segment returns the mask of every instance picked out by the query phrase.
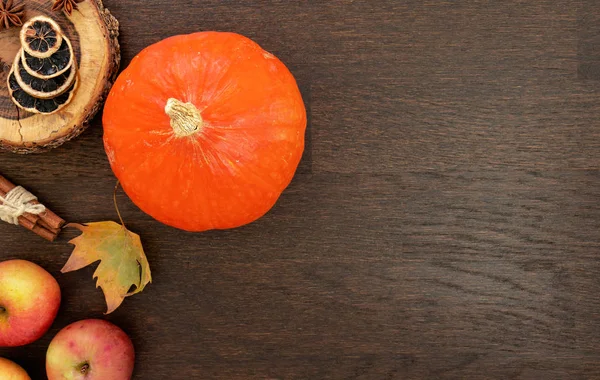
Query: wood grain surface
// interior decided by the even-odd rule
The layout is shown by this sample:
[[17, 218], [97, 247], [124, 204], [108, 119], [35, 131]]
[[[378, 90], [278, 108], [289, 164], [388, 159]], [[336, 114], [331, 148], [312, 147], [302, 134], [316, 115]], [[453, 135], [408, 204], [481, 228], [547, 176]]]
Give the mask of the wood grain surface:
[[[130, 228], [141, 234], [153, 269], [154, 283], [107, 318], [122, 327], [133, 339], [137, 352], [135, 379], [209, 379], [238, 380], [261, 379], [401, 380], [410, 379], [600, 379], [600, 28], [600, 3], [594, 0], [468, 1], [415, 0], [343, 1], [105, 0], [105, 4], [121, 22], [124, 65], [146, 46], [168, 36], [202, 30], [234, 31], [247, 35], [284, 61], [298, 79], [310, 113], [307, 150], [297, 175], [274, 209], [258, 222], [235, 230], [190, 234], [161, 225], [139, 211], [122, 193], [117, 197]], [[100, 117], [83, 136], [48, 154], [24, 157], [0, 153], [0, 173], [32, 190], [55, 211], [72, 222], [117, 219], [110, 200], [115, 182], [102, 148]], [[104, 315], [103, 297], [91, 279], [93, 268], [65, 275], [58, 273], [69, 256], [71, 231], [52, 245], [15, 226], [0, 225], [0, 259], [23, 258], [37, 262], [57, 276], [65, 297], [59, 316], [48, 335], [28, 347], [0, 350], [0, 354], [21, 363], [35, 379], [44, 379], [44, 354], [51, 337], [69, 322]]]

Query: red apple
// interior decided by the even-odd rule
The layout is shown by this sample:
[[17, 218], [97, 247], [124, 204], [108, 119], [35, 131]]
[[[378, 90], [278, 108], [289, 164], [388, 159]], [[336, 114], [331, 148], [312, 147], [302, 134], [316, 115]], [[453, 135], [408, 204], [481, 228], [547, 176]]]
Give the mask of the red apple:
[[32, 380], [28, 375], [25, 370], [15, 363], [9, 360], [4, 358], [0, 358], [0, 380]]
[[61, 330], [51, 342], [47, 352], [46, 361], [46, 371], [49, 380], [77, 379], [94, 380], [130, 380], [133, 372], [135, 355], [133, 345], [130, 339], [123, 330], [113, 324], [103, 320], [89, 319], [73, 323]]
[[58, 284], [52, 275], [39, 266], [31, 262], [22, 260], [8, 260], [0, 263], [0, 346], [5, 347], [21, 346], [34, 342], [46, 333], [56, 317], [61, 302], [61, 292]]

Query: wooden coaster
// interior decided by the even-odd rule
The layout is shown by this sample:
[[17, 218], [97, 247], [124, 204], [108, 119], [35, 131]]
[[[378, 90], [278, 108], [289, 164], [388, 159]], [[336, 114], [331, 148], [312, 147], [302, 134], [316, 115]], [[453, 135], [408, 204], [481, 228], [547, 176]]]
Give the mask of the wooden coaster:
[[55, 113], [48, 115], [31, 113], [18, 108], [10, 97], [7, 79], [16, 56], [21, 48], [20, 37], [21, 27], [12, 27], [8, 29], [0, 29], [0, 147], [16, 153], [38, 153], [56, 147], [77, 136], [86, 128], [91, 120], [101, 107], [116, 77], [120, 62], [120, 50], [118, 42], [118, 21], [104, 8], [101, 0], [84, 0], [77, 4], [78, 9], [73, 11], [71, 17], [61, 11], [55, 12], [51, 10], [54, 2], [50, 0], [22, 0], [25, 6], [24, 22], [41, 15], [51, 17], [60, 27], [72, 46], [78, 72], [78, 85], [69, 103]]

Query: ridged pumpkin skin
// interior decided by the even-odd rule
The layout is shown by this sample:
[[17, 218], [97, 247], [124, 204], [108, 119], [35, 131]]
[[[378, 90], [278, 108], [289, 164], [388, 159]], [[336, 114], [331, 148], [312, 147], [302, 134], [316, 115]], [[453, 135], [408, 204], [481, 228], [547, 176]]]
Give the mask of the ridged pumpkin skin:
[[203, 32], [169, 38], [144, 49], [119, 76], [106, 101], [103, 118], [105, 149], [112, 168], [126, 193], [139, 208], [161, 222], [188, 231], [234, 228], [254, 221], [270, 210], [293, 177], [303, 152], [306, 123], [306, 110], [295, 79], [283, 63], [248, 38], [232, 33]]

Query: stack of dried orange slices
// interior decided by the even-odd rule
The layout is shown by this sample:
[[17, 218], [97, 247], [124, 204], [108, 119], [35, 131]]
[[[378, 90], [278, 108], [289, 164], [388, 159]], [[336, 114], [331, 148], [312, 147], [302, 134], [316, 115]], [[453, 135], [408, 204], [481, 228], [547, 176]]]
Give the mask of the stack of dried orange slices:
[[39, 16], [33, 18], [23, 25], [20, 34], [21, 48], [16, 56], [11, 70], [8, 77], [8, 86], [12, 101], [20, 108], [26, 111], [39, 114], [53, 114], [68, 104], [73, 96], [78, 83], [77, 67], [71, 42], [63, 33], [58, 24], [46, 16]]

